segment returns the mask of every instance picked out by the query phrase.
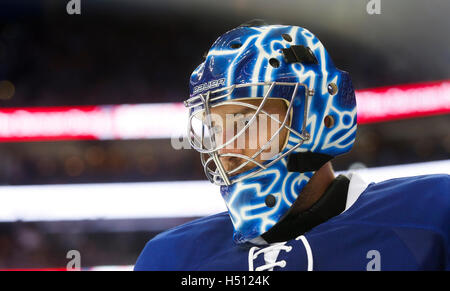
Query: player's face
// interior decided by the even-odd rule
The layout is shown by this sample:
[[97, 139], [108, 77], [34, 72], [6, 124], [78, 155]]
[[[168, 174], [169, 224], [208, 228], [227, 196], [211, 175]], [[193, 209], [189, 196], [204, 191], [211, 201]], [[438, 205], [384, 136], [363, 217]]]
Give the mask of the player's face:
[[[226, 171], [231, 171], [247, 161], [245, 158], [233, 156], [223, 156], [223, 154], [232, 154], [243, 155], [247, 157], [252, 158], [257, 162], [262, 164], [265, 160], [269, 159], [281, 151], [285, 143], [288, 132], [287, 128], [282, 129], [279, 134], [275, 135], [271, 142], [267, 144], [268, 142], [281, 126], [276, 120], [283, 122], [286, 116], [288, 107], [286, 101], [282, 99], [268, 98], [262, 109], [266, 114], [260, 112], [253, 121], [249, 122], [251, 118], [255, 115], [256, 109], [251, 108], [239, 105], [225, 104], [211, 108], [211, 113], [215, 117], [213, 121], [215, 128], [215, 139], [218, 145], [222, 144], [230, 140], [244, 128], [247, 123], [249, 125], [243, 134], [240, 134], [238, 138], [223, 148], [219, 150], [220, 159]], [[257, 165], [250, 161], [246, 166], [231, 174], [231, 176], [244, 172], [251, 169]], [[258, 107], [263, 99], [249, 99], [247, 100], [240, 100], [240, 102], [253, 105]], [[266, 145], [263, 151], [255, 157], [252, 157], [265, 145]], [[289, 117], [287, 124], [289, 126]]]

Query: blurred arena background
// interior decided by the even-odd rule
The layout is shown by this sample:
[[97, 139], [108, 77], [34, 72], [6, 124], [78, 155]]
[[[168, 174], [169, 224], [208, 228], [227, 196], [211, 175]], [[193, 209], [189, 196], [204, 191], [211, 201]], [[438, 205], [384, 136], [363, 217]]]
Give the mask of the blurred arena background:
[[431, 173], [450, 173], [450, 59], [449, 20], [450, 2], [446, 0], [412, 0], [381, 1], [381, 14], [369, 15], [366, 10], [367, 0], [304, 0], [294, 1], [244, 0], [222, 1], [198, 0], [114, 0], [81, 0], [81, 15], [67, 15], [66, 5], [69, 1], [48, 1], [0, 0], [0, 269], [65, 269], [69, 249], [81, 252], [81, 266], [86, 269], [130, 269], [147, 241], [160, 232], [195, 218], [225, 210], [218, 189], [206, 182], [198, 155], [194, 150], [174, 150], [170, 140], [186, 128], [187, 117], [181, 102], [187, 97], [189, 74], [202, 61], [202, 55], [219, 35], [251, 19], [261, 18], [270, 23], [291, 24], [308, 28], [320, 38], [339, 68], [350, 72], [357, 92], [360, 125], [355, 147], [350, 154], [335, 159], [334, 168], [338, 171], [358, 170], [369, 181]]

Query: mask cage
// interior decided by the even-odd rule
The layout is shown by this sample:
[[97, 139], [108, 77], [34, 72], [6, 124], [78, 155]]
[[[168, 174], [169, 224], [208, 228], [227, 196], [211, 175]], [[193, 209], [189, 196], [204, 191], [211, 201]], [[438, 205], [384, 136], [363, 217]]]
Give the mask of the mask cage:
[[[314, 95], [314, 91], [309, 89], [306, 84], [289, 82], [263, 82], [257, 83], [239, 84], [199, 94], [188, 99], [184, 103], [189, 110], [188, 133], [189, 142], [193, 148], [200, 152], [202, 164], [206, 175], [211, 182], [218, 185], [230, 185], [253, 176], [282, 159], [309, 139], [309, 134], [306, 130], [306, 124], [308, 108], [308, 98]], [[234, 153], [219, 153], [219, 151], [237, 140], [255, 121], [259, 114], [263, 114], [280, 125], [267, 142], [254, 154], [250, 157], [245, 155]], [[254, 112], [245, 125], [231, 138], [223, 143], [216, 143], [217, 128], [213, 124], [213, 116], [211, 112], [211, 108], [225, 104], [230, 105], [238, 105], [252, 109]], [[257, 162], [255, 158], [268, 148], [284, 128], [288, 130], [289, 135], [295, 134], [301, 141], [287, 151], [283, 152], [287, 141], [280, 153], [264, 163]], [[263, 108], [269, 98], [283, 99], [287, 101], [288, 106], [285, 118], [281, 121], [268, 114]], [[299, 91], [302, 91], [304, 106], [302, 127], [300, 133], [290, 126], [294, 101]], [[235, 157], [245, 160], [240, 165], [230, 170], [226, 171], [219, 157]], [[250, 163], [255, 167], [243, 173], [235, 174]], [[243, 99], [251, 100], [260, 99], [260, 105], [247, 104]], [[260, 97], [247, 97], [249, 96], [262, 96]]]

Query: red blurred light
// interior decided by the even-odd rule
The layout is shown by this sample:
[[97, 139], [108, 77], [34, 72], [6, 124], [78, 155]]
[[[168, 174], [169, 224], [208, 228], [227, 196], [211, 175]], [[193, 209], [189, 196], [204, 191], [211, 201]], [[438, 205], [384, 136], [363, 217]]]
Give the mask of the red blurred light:
[[[23, 108], [8, 108], [0, 110], [0, 142], [33, 141], [80, 140], [149, 139], [170, 137], [184, 135], [187, 119], [187, 113], [182, 103], [157, 104], [116, 105], [106, 106], [45, 107]], [[356, 91], [358, 110], [358, 123], [362, 124], [388, 121], [406, 118], [411, 118], [450, 113], [450, 81], [440, 81], [425, 83], [403, 85]]]

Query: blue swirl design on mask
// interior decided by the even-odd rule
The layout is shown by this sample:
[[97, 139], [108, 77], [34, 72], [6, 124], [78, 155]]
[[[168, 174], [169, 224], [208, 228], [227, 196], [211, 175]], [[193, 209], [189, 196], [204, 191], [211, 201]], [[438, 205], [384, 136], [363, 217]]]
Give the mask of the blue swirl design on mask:
[[[292, 205], [303, 188], [315, 172], [300, 173], [296, 172], [288, 172], [286, 167], [287, 161], [285, 157], [267, 169], [262, 171], [254, 176], [229, 186], [221, 186], [221, 194], [225, 201], [235, 230], [233, 238], [236, 243], [243, 243], [262, 234], [279, 221]], [[275, 203], [273, 207], [268, 207], [265, 202], [266, 197], [270, 194], [275, 198]]]
[[[309, 31], [300, 27], [276, 25], [275, 26], [241, 27], [230, 31], [218, 38], [209, 51], [206, 60], [191, 74], [190, 91], [192, 98], [195, 86], [225, 77], [224, 87], [240, 84], [277, 81], [282, 82], [299, 82], [307, 85], [309, 89], [314, 89], [314, 95], [308, 99], [306, 130], [311, 137], [292, 152], [313, 152], [336, 156], [350, 151], [354, 142], [356, 133], [356, 102], [349, 74], [336, 68], [321, 42]], [[235, 229], [234, 240], [238, 243], [245, 242], [262, 234], [279, 221], [291, 206], [315, 172], [300, 173], [287, 171], [287, 156], [267, 168], [254, 176], [228, 186], [221, 186], [221, 193], [226, 203]], [[287, 48], [294, 44], [309, 47], [319, 62], [315, 65], [298, 63], [286, 63], [281, 52], [281, 48]], [[300, 132], [303, 122], [304, 100], [296, 97], [293, 101], [293, 116], [291, 127]], [[301, 141], [300, 137], [290, 132], [283, 154]], [[263, 86], [248, 87], [248, 92], [240, 93], [249, 96], [264, 96]], [[269, 194], [275, 197], [276, 204], [270, 208], [264, 203]], [[326, 116], [331, 116], [335, 125], [328, 129], [323, 122]], [[330, 94], [327, 86], [331, 83], [337, 84], [337, 94]], [[271, 66], [269, 62], [273, 57], [282, 64], [277, 68]], [[243, 96], [230, 94], [227, 99], [236, 99]], [[282, 34], [288, 34], [293, 41], [284, 40]], [[232, 49], [232, 44], [240, 44], [240, 48]], [[258, 169], [253, 169], [237, 176], [245, 175]], [[281, 94], [279, 98], [291, 98]]]

